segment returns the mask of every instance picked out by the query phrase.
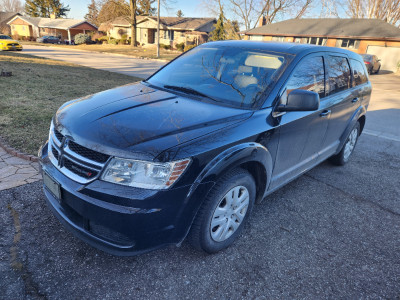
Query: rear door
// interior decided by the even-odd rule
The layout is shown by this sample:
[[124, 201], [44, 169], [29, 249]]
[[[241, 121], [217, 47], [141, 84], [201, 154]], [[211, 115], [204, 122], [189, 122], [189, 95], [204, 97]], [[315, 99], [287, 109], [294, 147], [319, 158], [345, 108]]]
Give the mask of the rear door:
[[325, 95], [325, 83], [324, 56], [313, 54], [307, 56], [300, 61], [289, 78], [284, 88], [281, 98], [281, 103], [284, 104], [288, 96], [292, 90], [299, 89], [313, 91], [319, 94], [321, 100], [319, 109], [315, 111], [288, 112], [281, 116], [280, 125], [280, 133], [279, 144], [272, 177], [271, 185], [271, 189], [281, 185], [285, 183], [306, 169], [313, 165], [318, 158], [318, 153], [322, 147], [327, 128], [330, 115], [330, 111], [324, 99]]
[[352, 86], [352, 79], [349, 59], [344, 55], [334, 53], [330, 55], [326, 55], [328, 80], [328, 93], [326, 101], [329, 103], [331, 114], [324, 144], [320, 153], [322, 157], [328, 157], [335, 153], [339, 145], [342, 136], [349, 123], [351, 118], [355, 111], [360, 105], [362, 98], [362, 94], [359, 88]]

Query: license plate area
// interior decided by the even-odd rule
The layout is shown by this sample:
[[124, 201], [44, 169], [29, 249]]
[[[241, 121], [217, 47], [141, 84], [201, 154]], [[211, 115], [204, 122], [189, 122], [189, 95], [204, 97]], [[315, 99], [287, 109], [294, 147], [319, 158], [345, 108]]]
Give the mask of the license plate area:
[[43, 172], [43, 178], [44, 184], [48, 191], [59, 201], [61, 201], [61, 191], [60, 184], [50, 176], [47, 172]]

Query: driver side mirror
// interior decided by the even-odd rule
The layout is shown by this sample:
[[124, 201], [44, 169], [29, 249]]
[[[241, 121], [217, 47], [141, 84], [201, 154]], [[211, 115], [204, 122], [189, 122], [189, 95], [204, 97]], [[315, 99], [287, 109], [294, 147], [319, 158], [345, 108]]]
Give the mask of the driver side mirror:
[[287, 105], [280, 104], [275, 110], [279, 112], [300, 111], [313, 111], [318, 110], [320, 100], [319, 96], [316, 92], [298, 89], [290, 92], [287, 98]]

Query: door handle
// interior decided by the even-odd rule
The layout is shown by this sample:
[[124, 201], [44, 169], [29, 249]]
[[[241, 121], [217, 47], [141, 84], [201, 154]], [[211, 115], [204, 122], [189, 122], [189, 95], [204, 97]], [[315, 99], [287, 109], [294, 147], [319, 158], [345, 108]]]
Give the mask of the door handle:
[[331, 112], [330, 110], [324, 110], [324, 111], [320, 113], [321, 118], [322, 117], [325, 117], [329, 115]]
[[352, 102], [353, 103], [354, 103], [358, 101], [359, 101], [359, 97], [357, 97], [353, 99]]

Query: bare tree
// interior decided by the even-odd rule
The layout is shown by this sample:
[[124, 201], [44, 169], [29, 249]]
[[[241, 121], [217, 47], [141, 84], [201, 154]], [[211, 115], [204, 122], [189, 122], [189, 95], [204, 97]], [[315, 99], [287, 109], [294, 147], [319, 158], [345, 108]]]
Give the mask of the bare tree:
[[353, 18], [360, 18], [379, 19], [384, 21], [390, 24], [400, 26], [400, 0], [345, 0], [345, 4], [348, 9], [346, 10], [349, 16]]
[[18, 12], [20, 13], [24, 11], [24, 8], [20, 0], [0, 0], [0, 11], [7, 12]]
[[321, 0], [321, 4], [320, 13], [319, 17], [324, 18], [324, 17], [328, 17], [329, 18], [334, 17], [338, 18], [339, 16], [339, 14], [337, 10], [338, 5], [338, 1], [336, 0]]
[[202, 6], [207, 8], [208, 11], [214, 15], [218, 15], [217, 11], [220, 6], [223, 6], [226, 13], [226, 15], [232, 15], [234, 19], [238, 20], [241, 25], [247, 30], [251, 29], [257, 26], [261, 18], [265, 16], [266, 24], [269, 24], [276, 20], [277, 17], [285, 13], [295, 18], [300, 18], [305, 14], [313, 0], [213, 0], [211, 4], [210, 1], [204, 0], [203, 5]]

